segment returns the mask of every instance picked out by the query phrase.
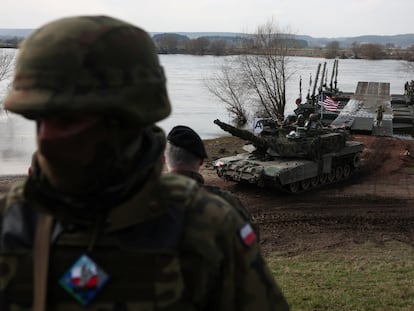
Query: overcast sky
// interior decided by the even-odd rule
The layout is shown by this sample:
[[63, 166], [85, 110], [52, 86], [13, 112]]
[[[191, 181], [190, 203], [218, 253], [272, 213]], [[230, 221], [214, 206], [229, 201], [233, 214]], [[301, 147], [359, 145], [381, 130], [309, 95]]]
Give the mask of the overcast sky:
[[301, 35], [310, 35], [316, 37], [333, 37], [367, 35], [389, 35], [409, 33], [414, 33], [414, 0], [1, 0], [0, 11], [0, 28], [36, 28], [51, 20], [65, 16], [92, 14], [99, 14], [110, 15], [133, 23], [150, 32], [254, 32], [256, 27], [272, 19], [283, 29], [289, 28], [291, 33]]

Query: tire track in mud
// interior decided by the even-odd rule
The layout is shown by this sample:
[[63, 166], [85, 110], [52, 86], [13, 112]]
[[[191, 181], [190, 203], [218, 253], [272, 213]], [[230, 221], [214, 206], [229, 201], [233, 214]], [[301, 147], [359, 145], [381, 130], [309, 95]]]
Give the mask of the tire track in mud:
[[271, 189], [262, 189], [257, 187], [222, 181], [213, 172], [209, 176], [208, 181], [235, 193], [255, 217], [259, 225], [262, 248], [265, 253], [274, 252], [281, 254], [293, 255], [315, 250], [336, 249], [355, 243], [371, 242], [381, 244], [387, 241], [398, 241], [414, 246], [414, 157], [404, 155], [405, 150], [414, 150], [414, 142], [390, 138], [361, 136], [361, 140], [366, 146], [362, 156], [361, 168], [350, 178], [342, 182], [324, 186], [299, 195], [292, 195]]
[[[414, 246], [414, 211], [412, 202], [386, 200], [380, 204], [364, 204], [358, 203], [350, 205], [345, 202], [336, 205], [326, 204], [322, 207], [318, 203], [310, 202], [292, 205], [278, 209], [254, 210], [252, 213], [259, 225], [263, 246], [266, 251], [284, 252], [294, 254], [317, 249], [326, 249], [350, 243], [362, 243], [368, 241], [382, 243], [386, 240], [397, 240]], [[370, 200], [362, 200], [362, 202], [370, 202]]]

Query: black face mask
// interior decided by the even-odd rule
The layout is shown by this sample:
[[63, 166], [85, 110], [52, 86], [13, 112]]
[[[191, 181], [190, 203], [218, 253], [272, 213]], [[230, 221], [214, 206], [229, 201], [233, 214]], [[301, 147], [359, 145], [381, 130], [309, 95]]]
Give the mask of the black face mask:
[[36, 160], [34, 173], [30, 178], [28, 184], [28, 195], [36, 196], [35, 200], [46, 201], [41, 205], [47, 205], [50, 209], [54, 209], [72, 216], [76, 214], [80, 217], [92, 218], [102, 211], [107, 210], [127, 200], [133, 195], [138, 192], [153, 170], [155, 165], [159, 161], [165, 145], [165, 136], [161, 129], [154, 126], [142, 130], [141, 134], [132, 139], [130, 133], [120, 130], [120, 134], [116, 134], [103, 144], [98, 146], [97, 158], [91, 165], [86, 167], [84, 174], [89, 176], [88, 186], [83, 193], [69, 194], [58, 190], [48, 181], [48, 176], [43, 173], [42, 167], [38, 165], [38, 157]]

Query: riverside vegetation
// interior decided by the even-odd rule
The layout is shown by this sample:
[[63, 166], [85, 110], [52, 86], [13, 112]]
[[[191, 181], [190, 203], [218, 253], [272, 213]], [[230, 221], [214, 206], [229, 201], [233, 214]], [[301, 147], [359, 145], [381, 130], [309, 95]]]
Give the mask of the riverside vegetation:
[[[350, 46], [342, 46], [339, 41], [331, 40], [320, 46], [310, 46], [306, 40], [300, 39], [291, 39], [290, 47], [288, 52], [289, 56], [314, 57], [331, 59], [336, 58], [377, 59], [396, 59], [401, 60], [414, 61], [414, 44], [407, 47], [399, 47], [393, 43], [382, 44], [373, 42], [361, 43], [357, 41], [353, 42]], [[180, 54], [203, 55], [214, 55], [221, 56], [226, 55], [249, 54], [254, 54], [261, 53], [260, 49], [244, 37], [232, 36], [203, 36], [191, 39], [187, 36], [174, 33], [154, 34], [153, 39], [158, 48], [159, 54]], [[21, 37], [0, 38], [0, 48], [18, 48], [19, 43], [25, 38]]]

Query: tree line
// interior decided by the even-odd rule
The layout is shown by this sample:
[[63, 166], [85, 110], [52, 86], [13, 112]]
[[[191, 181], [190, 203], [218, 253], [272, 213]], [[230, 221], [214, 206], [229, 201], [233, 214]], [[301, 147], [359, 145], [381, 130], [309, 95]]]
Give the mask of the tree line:
[[326, 45], [323, 57], [330, 59], [335, 58], [342, 58], [369, 59], [373, 60], [384, 59], [397, 59], [410, 61], [414, 61], [414, 45], [407, 48], [399, 48], [392, 44], [387, 44], [367, 43], [353, 42], [352, 47], [347, 49], [341, 48], [339, 41], [332, 41]]
[[0, 37], [0, 48], [17, 48], [20, 42], [25, 38], [21, 37], [13, 36], [15, 37]]
[[[154, 34], [153, 39], [157, 47], [159, 54], [181, 54], [204, 55], [231, 55], [250, 52], [246, 48], [249, 47], [251, 52], [257, 52], [257, 48], [254, 44], [254, 34], [242, 36], [207, 36], [190, 39], [188, 36], [173, 33]], [[331, 59], [336, 58], [375, 59], [397, 59], [410, 61], [414, 61], [414, 45], [406, 48], [400, 48], [390, 43], [386, 44], [353, 42], [351, 48], [346, 47], [342, 47], [340, 41], [333, 41], [329, 42], [323, 47], [310, 47], [307, 41], [302, 39], [295, 39], [292, 35], [289, 41], [289, 49], [288, 54], [291, 56], [313, 56]], [[17, 48], [23, 37], [13, 36], [15, 37], [0, 37], [0, 48]]]
[[[174, 33], [165, 33], [163, 34], [158, 34], [153, 36], [153, 39], [157, 47], [160, 54], [175, 54], [179, 53], [183, 54], [206, 55], [232, 55], [242, 53], [246, 53], [246, 46], [250, 47], [252, 52], [256, 49], [255, 42], [255, 35], [235, 36], [205, 36], [191, 39], [187, 36]], [[308, 43], [304, 40], [290, 38], [289, 44], [291, 48], [304, 48], [308, 46]]]
[[[208, 36], [195, 38], [191, 39], [187, 36], [174, 33], [165, 33], [152, 36], [160, 54], [182, 54], [205, 55], [231, 55], [243, 53], [257, 53], [258, 49], [255, 45], [255, 34], [245, 35], [244, 37], [236, 36]], [[287, 53], [291, 56], [313, 56], [331, 59], [336, 58], [375, 59], [399, 59], [403, 60], [414, 61], [414, 45], [407, 48], [399, 48], [392, 44], [365, 43], [354, 41], [351, 47], [342, 47], [339, 41], [333, 41], [329, 42], [323, 47], [310, 47], [307, 41], [302, 39], [296, 39], [290, 35]]]

